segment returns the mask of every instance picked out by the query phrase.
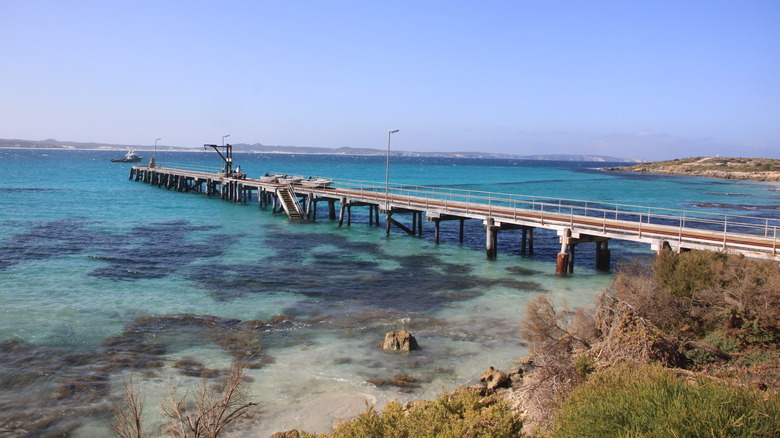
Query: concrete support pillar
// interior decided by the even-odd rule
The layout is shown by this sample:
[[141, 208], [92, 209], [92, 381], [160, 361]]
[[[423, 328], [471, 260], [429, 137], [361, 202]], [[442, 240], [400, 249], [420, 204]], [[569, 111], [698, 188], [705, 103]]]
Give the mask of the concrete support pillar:
[[390, 232], [390, 228], [392, 219], [392, 211], [388, 211], [386, 217], [386, 236], [389, 236]]
[[522, 230], [521, 228], [521, 254], [524, 255], [526, 254], [527, 232], [527, 229], [523, 228]]
[[571, 248], [570, 242], [571, 236], [571, 229], [565, 229], [560, 239], [561, 241], [561, 251], [558, 253], [556, 261], [556, 274], [561, 276], [565, 275], [569, 270], [571, 265], [570, 258], [573, 254], [570, 254]]
[[464, 219], [459, 219], [460, 224], [459, 225], [459, 243], [462, 244], [463, 244], [464, 240]]
[[604, 240], [606, 241], [596, 242], [596, 269], [600, 271], [610, 271], [610, 251], [608, 248], [608, 240]]
[[437, 219], [433, 219], [434, 223], [434, 236], [435, 244], [439, 245], [440, 231], [440, 219], [436, 218]]
[[499, 228], [493, 224], [496, 222], [493, 218], [487, 218], [485, 227], [486, 233], [486, 255], [489, 260], [495, 260], [497, 257], [497, 236]]
[[329, 219], [331, 220], [335, 220], [336, 218], [335, 205], [336, 200], [328, 200]]
[[568, 269], [568, 272], [570, 274], [574, 272], [574, 266], [575, 254], [576, 244], [570, 242], [569, 247]]
[[340, 204], [340, 208], [339, 221], [338, 227], [340, 228], [342, 227], [345, 215], [345, 211], [347, 207], [346, 202], [342, 200]]
[[533, 255], [533, 236], [534, 228], [529, 227], [525, 227], [521, 229], [522, 233], [521, 250], [521, 255]]

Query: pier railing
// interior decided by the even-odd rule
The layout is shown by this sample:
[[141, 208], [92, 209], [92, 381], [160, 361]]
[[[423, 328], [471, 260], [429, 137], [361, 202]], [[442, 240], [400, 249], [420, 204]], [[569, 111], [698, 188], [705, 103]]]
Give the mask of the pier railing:
[[[390, 208], [406, 207], [410, 209], [459, 217], [482, 218], [491, 217], [498, 221], [533, 227], [566, 228], [584, 233], [646, 241], [651, 239], [684, 241], [690, 247], [737, 247], [747, 251], [771, 252], [773, 256], [778, 254], [780, 233], [780, 218], [767, 218], [693, 210], [675, 209], [596, 201], [513, 194], [430, 186], [389, 184], [367, 181], [326, 178], [333, 181], [328, 188], [306, 190], [321, 191], [329, 196], [348, 197]], [[159, 170], [217, 175], [213, 167], [167, 163]], [[241, 179], [242, 186], [276, 184], [250, 179]]]
[[724, 234], [738, 234], [768, 238], [777, 243], [780, 219], [665, 208], [561, 198], [545, 197], [426, 186], [414, 186], [391, 184], [387, 187], [382, 183], [354, 180], [335, 179], [334, 183], [335, 187], [365, 193], [368, 197], [384, 199], [395, 206], [424, 207], [428, 209], [440, 208], [445, 211], [451, 209], [468, 212], [472, 209], [481, 213], [495, 211], [504, 215], [508, 213], [519, 216], [526, 212], [536, 212], [542, 216], [546, 213], [575, 217], [584, 217], [596, 219], [624, 221], [641, 224], [660, 225], [682, 229], [697, 229]]
[[223, 170], [219, 167], [213, 166], [198, 165], [190, 163], [180, 163], [164, 162], [166, 163], [157, 162], [157, 168], [165, 168], [172, 169], [205, 173], [213, 174], [217, 174]]

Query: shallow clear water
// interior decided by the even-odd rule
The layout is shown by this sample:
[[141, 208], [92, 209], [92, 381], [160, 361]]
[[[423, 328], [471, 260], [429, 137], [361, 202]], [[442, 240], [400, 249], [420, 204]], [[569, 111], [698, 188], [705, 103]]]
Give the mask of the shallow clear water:
[[[255, 204], [237, 205], [196, 194], [176, 193], [128, 180], [130, 165], [109, 163], [117, 152], [0, 150], [0, 408], [2, 420], [11, 418], [42, 434], [66, 431], [77, 437], [106, 436], [111, 404], [129, 374], [147, 395], [148, 422], [159, 425], [157, 402], [171, 384], [192, 389], [204, 379], [187, 375], [182, 359], [196, 359], [204, 368], [224, 370], [234, 357], [251, 353], [250, 388], [262, 411], [238, 436], [266, 436], [275, 431], [299, 427], [314, 432], [328, 431], [333, 421], [354, 415], [370, 403], [428, 398], [445, 388], [474, 383], [488, 365], [506, 369], [526, 351], [516, 334], [525, 303], [538, 293], [553, 293], [573, 306], [590, 304], [592, 297], [608, 285], [611, 276], [596, 272], [586, 245], [579, 253], [574, 275], [563, 279], [553, 275], [559, 238], [553, 233], [537, 230], [534, 256], [521, 256], [519, 233], [501, 232], [498, 260], [485, 260], [482, 223], [466, 221], [466, 242], [458, 244], [457, 223], [443, 223], [441, 245], [433, 244], [432, 224], [426, 223], [422, 239], [368, 225], [367, 210], [353, 209], [353, 226], [340, 228], [324, 218], [313, 224], [296, 224]], [[596, 169], [604, 164], [487, 160], [393, 158], [390, 181], [398, 184], [427, 185], [778, 218], [777, 184], [608, 173]], [[236, 154], [235, 159], [250, 176], [276, 172], [384, 182], [385, 157]], [[408, 328], [423, 348], [411, 354], [391, 354], [377, 348], [386, 331]], [[215, 153], [157, 153], [162, 165], [220, 167]], [[613, 261], [651, 254], [644, 245], [612, 242]], [[419, 381], [408, 393], [376, 382], [401, 374]]]

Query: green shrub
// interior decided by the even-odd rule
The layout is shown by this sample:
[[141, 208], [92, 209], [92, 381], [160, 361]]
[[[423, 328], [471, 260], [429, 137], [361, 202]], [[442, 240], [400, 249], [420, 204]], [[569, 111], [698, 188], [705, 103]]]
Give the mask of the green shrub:
[[709, 251], [693, 251], [677, 254], [671, 251], [666, 250], [659, 253], [653, 266], [654, 276], [658, 285], [675, 296], [679, 297], [692, 298], [701, 290], [712, 288], [717, 280], [716, 274], [728, 256], [724, 253]]
[[776, 262], [752, 260], [739, 255], [708, 251], [690, 251], [679, 254], [667, 250], [659, 252], [653, 264], [651, 277], [638, 269], [629, 267], [625, 276], [618, 272], [613, 283], [615, 294], [635, 307], [640, 314], [649, 318], [660, 327], [673, 333], [683, 332], [703, 337], [714, 330], [728, 329], [743, 332], [735, 334], [743, 346], [754, 345], [780, 345], [780, 267]]
[[520, 435], [522, 423], [517, 414], [512, 412], [506, 402], [494, 397], [482, 397], [477, 389], [463, 389], [451, 394], [438, 395], [435, 401], [417, 403], [405, 411], [402, 405], [394, 401], [389, 403], [381, 413], [376, 411], [373, 406], [369, 406], [366, 411], [353, 420], [338, 426], [333, 434], [325, 435], [335, 438], [410, 437], [450, 437], [454, 438], [467, 437], [515, 437]]
[[575, 370], [580, 377], [585, 378], [589, 375], [595, 371], [595, 360], [591, 358], [584, 354], [580, 354], [576, 359], [574, 363]]
[[763, 393], [743, 387], [735, 386], [702, 379], [694, 383], [681, 380], [672, 372], [657, 366], [646, 366], [635, 368], [623, 365], [610, 368], [593, 374], [587, 382], [575, 390], [559, 411], [553, 436], [562, 438], [571, 437], [737, 437], [778, 436], [780, 432], [780, 400], [776, 394]]

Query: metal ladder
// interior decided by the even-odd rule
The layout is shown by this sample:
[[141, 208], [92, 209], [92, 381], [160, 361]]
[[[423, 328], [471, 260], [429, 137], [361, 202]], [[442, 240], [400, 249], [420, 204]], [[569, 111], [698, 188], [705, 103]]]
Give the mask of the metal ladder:
[[277, 189], [277, 193], [281, 202], [282, 206], [290, 219], [297, 220], [307, 220], [306, 214], [299, 202], [295, 194], [295, 190], [290, 183], [287, 187]]

